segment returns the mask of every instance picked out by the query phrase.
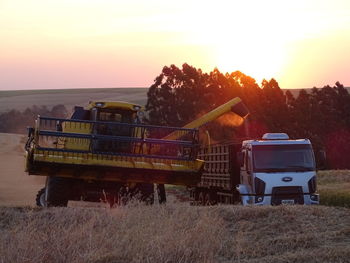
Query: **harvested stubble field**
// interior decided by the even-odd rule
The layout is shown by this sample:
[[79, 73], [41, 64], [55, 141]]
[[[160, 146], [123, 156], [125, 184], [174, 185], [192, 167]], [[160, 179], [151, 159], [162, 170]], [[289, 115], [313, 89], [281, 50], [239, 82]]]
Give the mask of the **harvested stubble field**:
[[154, 206], [134, 205], [112, 209], [70, 208], [35, 209], [31, 208], [0, 208], [0, 262], [153, 262], [298, 262], [350, 262], [350, 210], [345, 208], [335, 208], [319, 206], [242, 207], [234, 206], [194, 207], [181, 203], [162, 206]]

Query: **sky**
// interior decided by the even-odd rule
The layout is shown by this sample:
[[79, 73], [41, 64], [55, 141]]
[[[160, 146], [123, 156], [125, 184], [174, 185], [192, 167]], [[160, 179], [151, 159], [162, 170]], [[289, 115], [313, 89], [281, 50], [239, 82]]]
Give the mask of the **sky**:
[[285, 1], [281, 0], [211, 1], [178, 0], [174, 1], [154, 0], [141, 1], [93, 0], [0, 0], [0, 90], [120, 87], [149, 87], [164, 66], [174, 64], [180, 67], [183, 63], [187, 63], [206, 72], [210, 72], [216, 67], [223, 72], [232, 72], [238, 70], [256, 79], [259, 84], [262, 79], [276, 78], [282, 89], [321, 87], [328, 84], [333, 86], [336, 81], [350, 87], [350, 0], [313, 1], [309, 0]]

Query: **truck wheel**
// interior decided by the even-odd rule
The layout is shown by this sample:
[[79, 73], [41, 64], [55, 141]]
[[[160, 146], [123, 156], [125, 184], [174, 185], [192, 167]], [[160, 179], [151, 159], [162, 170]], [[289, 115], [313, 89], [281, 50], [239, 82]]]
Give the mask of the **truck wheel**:
[[43, 188], [42, 189], [38, 191], [36, 198], [36, 205], [40, 207], [44, 207], [48, 206], [46, 204], [46, 193], [45, 195], [46, 190], [45, 187]]
[[206, 206], [210, 206], [211, 205], [210, 198], [210, 194], [208, 191], [206, 194], [205, 192], [204, 199], [204, 205]]
[[205, 199], [204, 192], [202, 191], [200, 191], [198, 197], [198, 205], [205, 205]]
[[46, 198], [47, 206], [52, 207], [59, 206], [63, 206], [63, 207], [67, 206], [71, 194], [71, 190], [73, 187], [71, 182], [69, 179], [60, 177], [49, 177], [48, 176], [46, 188], [47, 186], [47, 194]]
[[207, 192], [205, 195], [204, 203], [206, 206], [210, 206], [218, 204], [217, 203], [217, 199], [215, 194], [213, 193]]

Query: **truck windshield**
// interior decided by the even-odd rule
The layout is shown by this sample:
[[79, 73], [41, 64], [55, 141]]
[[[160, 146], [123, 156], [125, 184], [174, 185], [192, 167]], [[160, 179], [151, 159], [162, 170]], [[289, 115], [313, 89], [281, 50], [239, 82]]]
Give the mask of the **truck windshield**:
[[315, 164], [313, 152], [311, 145], [303, 144], [288, 144], [284, 145], [254, 145], [252, 151], [253, 155], [254, 172], [294, 172], [311, 171], [315, 170]]

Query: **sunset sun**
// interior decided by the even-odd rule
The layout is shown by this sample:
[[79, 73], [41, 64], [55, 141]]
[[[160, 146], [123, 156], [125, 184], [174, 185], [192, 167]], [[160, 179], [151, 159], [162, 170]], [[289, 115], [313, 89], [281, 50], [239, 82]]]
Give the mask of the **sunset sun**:
[[219, 45], [215, 47], [216, 61], [218, 69], [224, 72], [231, 72], [235, 70], [239, 70], [246, 74], [253, 76], [259, 83], [264, 78], [268, 79], [274, 77], [279, 74], [283, 67], [284, 63], [286, 63], [286, 56], [284, 50], [277, 47], [272, 44], [266, 43], [266, 45], [261, 45], [254, 47], [254, 45], [259, 45], [252, 40], [247, 45], [241, 44], [235, 44], [235, 43], [223, 45]]

